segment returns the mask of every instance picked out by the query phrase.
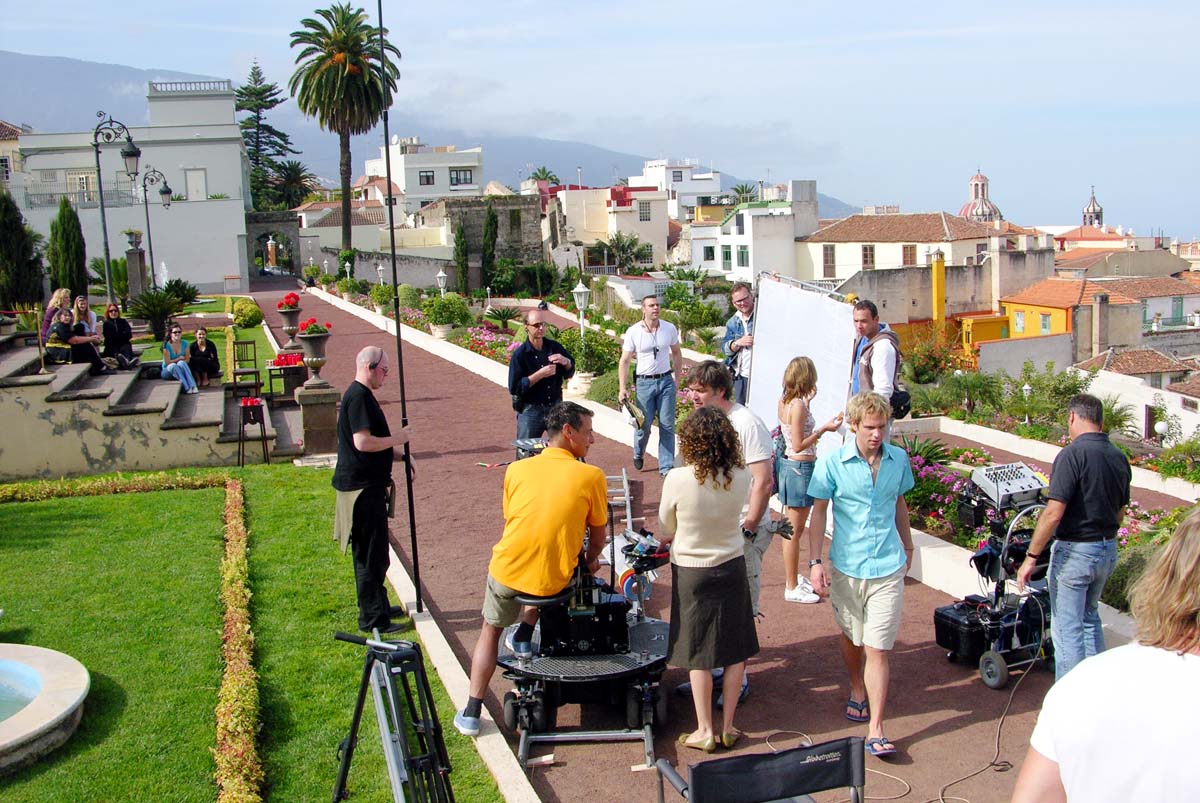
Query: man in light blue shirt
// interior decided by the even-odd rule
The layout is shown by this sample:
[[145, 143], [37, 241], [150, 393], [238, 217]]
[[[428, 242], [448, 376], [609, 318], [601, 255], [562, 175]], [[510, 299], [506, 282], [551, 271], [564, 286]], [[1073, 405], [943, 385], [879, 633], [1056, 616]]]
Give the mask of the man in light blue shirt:
[[[913, 551], [908, 511], [903, 495], [915, 484], [906, 452], [885, 442], [890, 414], [890, 403], [878, 393], [865, 392], [852, 397], [847, 406], [847, 422], [856, 436], [837, 452], [818, 459], [807, 492], [815, 499], [810, 520], [810, 579], [817, 594], [829, 596], [837, 624], [842, 631], [841, 646], [851, 685], [845, 716], [853, 722], [869, 722], [866, 750], [877, 757], [894, 753], [897, 748], [882, 732], [889, 676], [888, 655], [895, 642], [901, 617], [904, 579], [911, 564]], [[821, 559], [830, 499], [834, 501], [834, 524], [828, 574]]]

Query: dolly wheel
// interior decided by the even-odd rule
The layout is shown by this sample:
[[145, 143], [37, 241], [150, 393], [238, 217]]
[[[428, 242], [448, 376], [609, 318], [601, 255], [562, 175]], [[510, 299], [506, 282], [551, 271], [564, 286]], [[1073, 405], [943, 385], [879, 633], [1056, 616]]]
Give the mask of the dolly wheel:
[[953, 651], [948, 651], [946, 654], [946, 660], [951, 663], [958, 663], [958, 654]]
[[656, 697], [653, 710], [653, 726], [657, 731], [661, 731], [669, 722], [670, 718], [670, 696], [660, 684], [656, 691]]
[[532, 732], [545, 733], [553, 730], [556, 724], [556, 718], [557, 708], [547, 702], [544, 692], [539, 690], [532, 693], [528, 708], [530, 712]]
[[1000, 689], [1005, 687], [1009, 679], [1009, 670], [1004, 657], [995, 651], [989, 650], [982, 655], [979, 662], [979, 670], [980, 676], [985, 685], [993, 689]]
[[640, 689], [636, 686], [630, 686], [626, 692], [626, 724], [629, 729], [638, 729], [642, 727], [642, 694]]
[[510, 691], [505, 693], [503, 700], [503, 720], [505, 728], [510, 731], [515, 731], [517, 727], [518, 716], [517, 713], [517, 696], [514, 692]]

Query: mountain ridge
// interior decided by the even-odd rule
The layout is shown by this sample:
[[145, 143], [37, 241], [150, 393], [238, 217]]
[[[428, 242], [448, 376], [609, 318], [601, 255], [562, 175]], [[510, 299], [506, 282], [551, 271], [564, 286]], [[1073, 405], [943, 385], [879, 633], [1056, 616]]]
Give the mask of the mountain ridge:
[[[100, 109], [132, 127], [149, 124], [145, 87], [152, 81], [225, 80], [218, 77], [161, 69], [144, 69], [115, 64], [84, 61], [64, 56], [38, 56], [0, 50], [0, 75], [6, 75], [6, 95], [0, 103], [0, 119], [46, 132], [86, 131], [95, 126], [95, 112]], [[531, 166], [546, 166], [566, 181], [575, 181], [577, 166], [582, 168], [583, 183], [600, 186], [612, 184], [614, 172], [619, 176], [638, 175], [648, 158], [576, 141], [548, 139], [543, 137], [470, 132], [429, 125], [393, 106], [389, 116], [389, 132], [403, 136], [419, 135], [423, 143], [484, 147], [484, 173], [481, 184], [493, 179], [515, 187], [519, 174], [527, 176]], [[313, 120], [302, 115], [290, 99], [269, 113], [271, 124], [289, 134], [302, 162], [326, 183], [336, 187], [338, 154], [335, 135], [321, 130]], [[360, 174], [364, 160], [377, 157], [383, 141], [381, 125], [370, 133], [350, 138], [356, 176]], [[841, 217], [861, 211], [836, 198], [818, 193], [821, 217]], [[722, 171], [723, 190], [742, 182], [737, 177]], [[230, 79], [236, 88], [244, 79]]]

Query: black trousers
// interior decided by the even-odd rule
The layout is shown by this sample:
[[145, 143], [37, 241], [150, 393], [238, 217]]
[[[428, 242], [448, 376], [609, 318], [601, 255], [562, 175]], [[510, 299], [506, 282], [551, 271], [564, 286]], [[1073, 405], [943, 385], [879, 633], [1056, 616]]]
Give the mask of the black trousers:
[[80, 343], [70, 345], [71, 353], [71, 362], [75, 364], [91, 363], [90, 373], [94, 375], [100, 374], [106, 367], [101, 358], [101, 356], [95, 345], [91, 343]]
[[386, 626], [390, 621], [388, 611], [390, 606], [385, 585], [387, 571], [390, 565], [389, 550], [389, 531], [386, 504], [386, 488], [381, 486], [365, 488], [356, 500], [353, 511], [350, 541], [354, 565], [358, 608], [358, 623], [361, 630], [368, 630], [377, 626]]

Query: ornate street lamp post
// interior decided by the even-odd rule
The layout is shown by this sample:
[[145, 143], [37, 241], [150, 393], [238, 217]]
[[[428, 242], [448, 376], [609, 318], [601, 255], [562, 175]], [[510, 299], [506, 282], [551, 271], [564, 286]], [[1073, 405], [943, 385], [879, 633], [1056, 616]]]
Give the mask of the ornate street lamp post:
[[111, 262], [107, 228], [100, 160], [101, 144], [111, 144], [123, 135], [127, 142], [120, 152], [125, 164], [125, 171], [132, 181], [136, 179], [141, 151], [135, 144], [127, 127], [102, 111], [98, 111], [96, 116], [102, 119], [94, 130], [93, 144], [95, 157], [97, 185], [104, 254], [104, 264], [107, 299], [110, 304], [115, 302], [111, 272]]
[[571, 291], [578, 310], [581, 341], [580, 345], [581, 361], [586, 351], [585, 342], [585, 314], [589, 301], [590, 289], [582, 283], [581, 279]]
[[159, 171], [148, 164], [147, 169], [143, 176], [143, 198], [150, 265], [150, 271], [153, 287], [158, 290], [155, 275], [155, 262], [149, 212], [148, 211], [148, 192], [150, 187], [161, 182], [161, 186], [158, 191], [163, 209], [168, 209], [171, 203], [172, 191], [169, 186], [164, 175]]
[[440, 292], [440, 296], [444, 298], [446, 287], [448, 277], [442, 269], [439, 269], [439, 271], [435, 278]]

